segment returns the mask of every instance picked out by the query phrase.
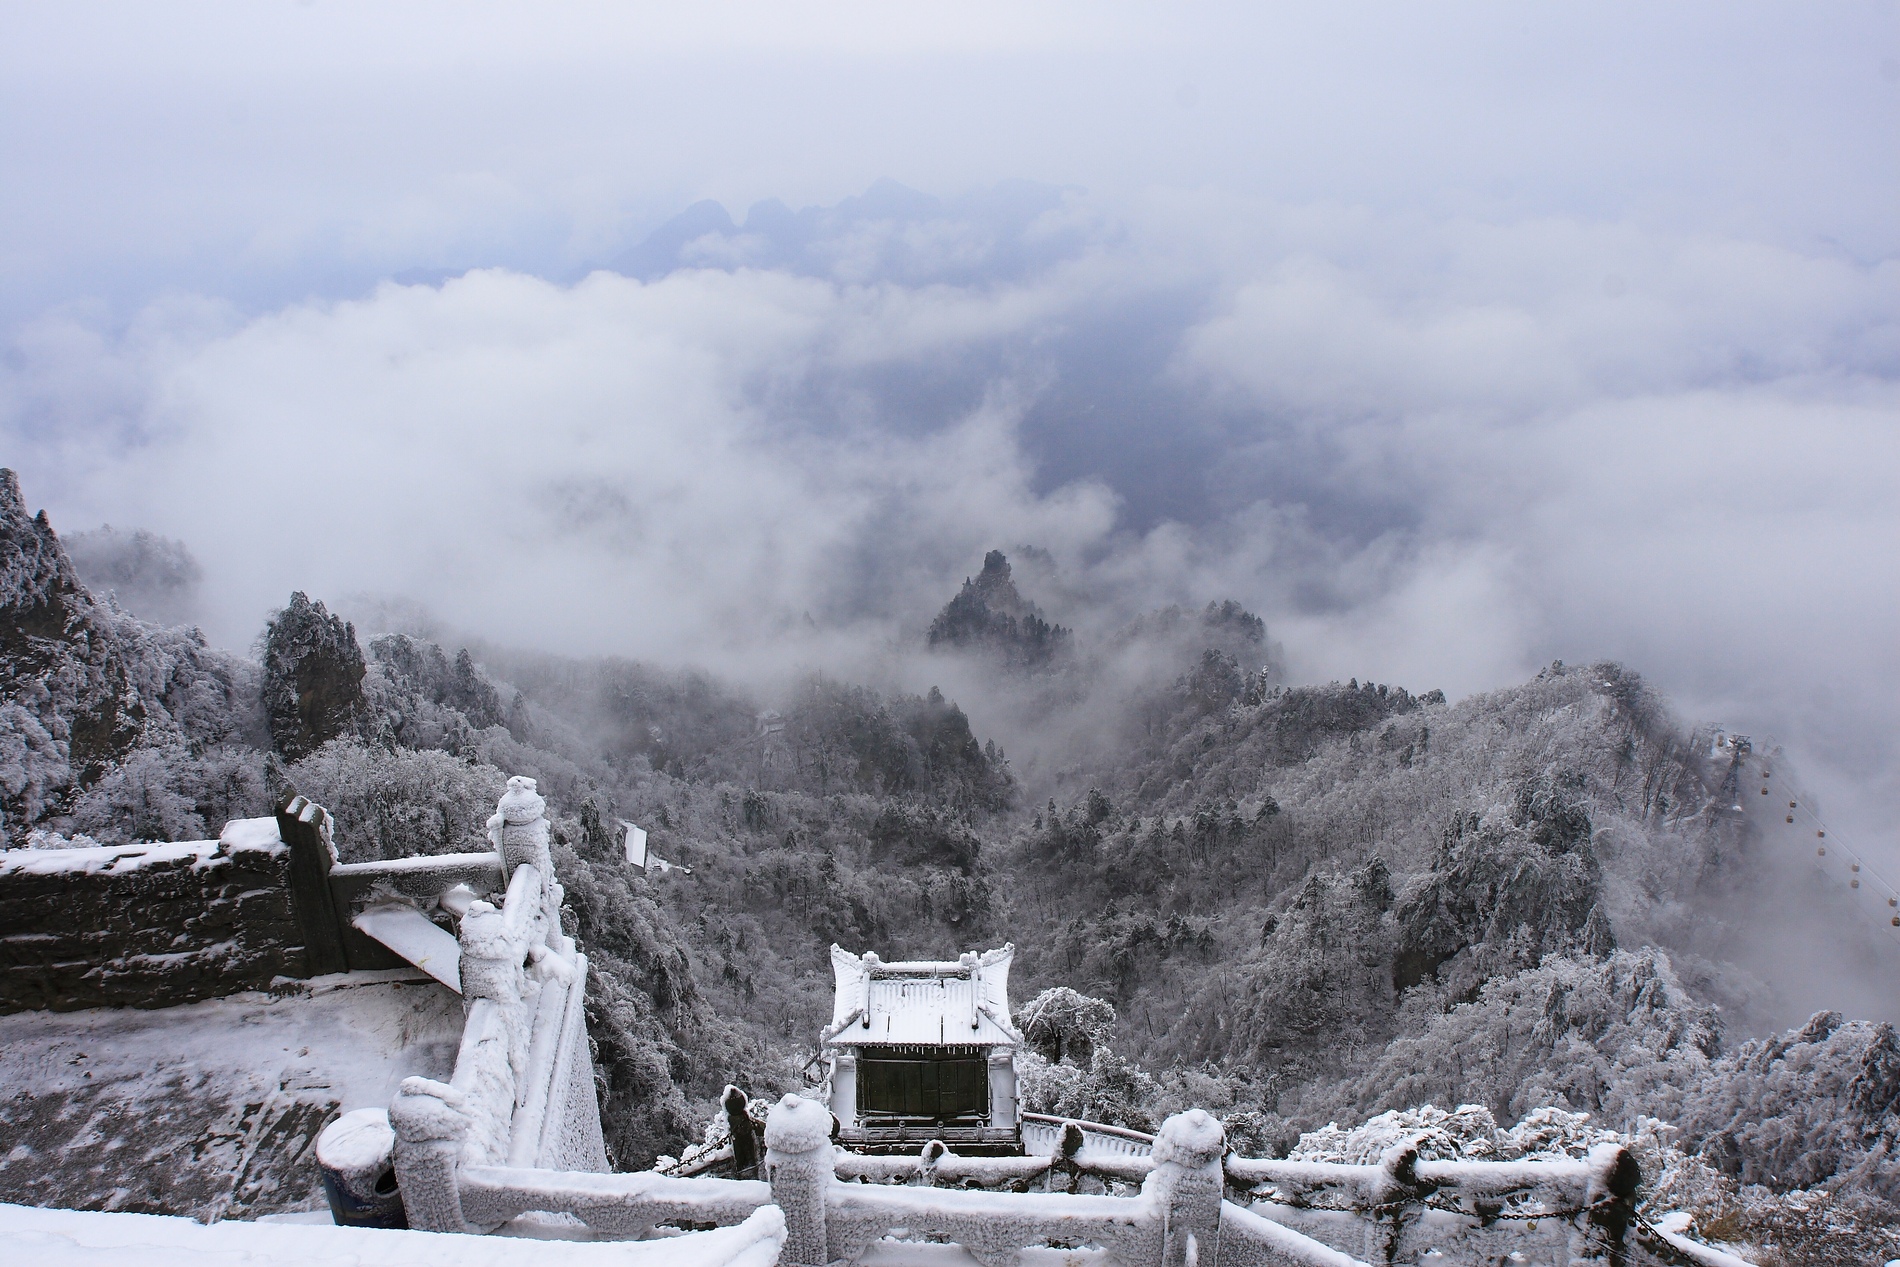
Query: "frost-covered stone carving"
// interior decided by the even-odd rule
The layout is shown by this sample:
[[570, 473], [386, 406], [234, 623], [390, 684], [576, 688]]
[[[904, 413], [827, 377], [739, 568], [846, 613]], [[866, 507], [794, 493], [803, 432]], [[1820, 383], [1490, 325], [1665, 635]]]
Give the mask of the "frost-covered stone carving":
[[388, 1113], [395, 1133], [395, 1168], [409, 1227], [416, 1230], [456, 1232], [470, 1231], [463, 1214], [457, 1181], [464, 1139], [472, 1125], [463, 1094], [454, 1087], [416, 1076], [404, 1079]]
[[787, 1230], [781, 1261], [803, 1267], [819, 1267], [831, 1261], [826, 1225], [826, 1198], [834, 1181], [830, 1138], [831, 1114], [820, 1104], [789, 1093], [770, 1111], [763, 1134], [767, 1150], [764, 1165], [774, 1200], [785, 1214]]
[[530, 779], [512, 778], [490, 824], [494, 840], [512, 870], [502, 907], [485, 900], [468, 900], [460, 920], [461, 978], [467, 1013], [463, 1039], [449, 1086], [409, 1079], [389, 1111], [400, 1141], [397, 1171], [408, 1208], [410, 1175], [423, 1186], [416, 1199], [429, 1226], [466, 1224], [462, 1207], [436, 1191], [444, 1185], [457, 1194], [463, 1168], [504, 1166], [569, 1171], [603, 1171], [607, 1168], [585, 1023], [586, 961], [560, 927], [560, 886], [552, 881], [545, 804]]
[[513, 776], [508, 780], [507, 789], [498, 804], [497, 811], [488, 821], [490, 838], [502, 855], [505, 873], [510, 873], [519, 865], [528, 864], [537, 866], [544, 877], [550, 875], [549, 826], [545, 817], [546, 801], [538, 794], [536, 780], [523, 776]]
[[461, 974], [464, 998], [468, 1000], [488, 999], [510, 1009], [520, 1003], [522, 988], [521, 960], [527, 950], [511, 939], [503, 913], [487, 901], [478, 900], [470, 903], [461, 921], [460, 936], [462, 949]]
[[1221, 1162], [1225, 1151], [1225, 1136], [1221, 1123], [1203, 1110], [1195, 1109], [1167, 1118], [1156, 1138], [1152, 1154], [1155, 1166], [1144, 1186], [1144, 1194], [1153, 1200], [1162, 1219], [1161, 1267], [1179, 1267], [1213, 1257], [1206, 1247], [1217, 1247], [1224, 1179]]

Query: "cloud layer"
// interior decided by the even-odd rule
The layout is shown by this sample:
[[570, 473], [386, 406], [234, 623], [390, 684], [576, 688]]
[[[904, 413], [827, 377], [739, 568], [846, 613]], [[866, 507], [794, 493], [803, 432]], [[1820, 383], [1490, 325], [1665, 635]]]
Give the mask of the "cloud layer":
[[[746, 19], [558, 8], [539, 15], [322, 4], [44, 10], [11, 15], [0, 48], [0, 267], [0, 427], [29, 492], [65, 527], [143, 526], [184, 539], [202, 560], [211, 631], [240, 646], [291, 589], [413, 598], [459, 628], [556, 649], [646, 655], [766, 678], [800, 665], [881, 666], [992, 546], [1046, 548], [1056, 567], [1039, 596], [1062, 620], [1108, 624], [1154, 604], [1234, 596], [1266, 614], [1303, 677], [1367, 676], [1460, 693], [1517, 679], [1551, 658], [1625, 657], [1700, 715], [1799, 744], [1849, 825], [1885, 829], [1874, 807], [1900, 793], [1897, 506], [1900, 311], [1890, 138], [1900, 104], [1900, 33], [1892, 6], [1838, 6], [1823, 16], [1695, 4], [1532, 15], [1482, 4], [1379, 10], [1201, 6], [1167, 18], [1134, 7], [759, 9]], [[660, 223], [705, 196], [722, 207]]]

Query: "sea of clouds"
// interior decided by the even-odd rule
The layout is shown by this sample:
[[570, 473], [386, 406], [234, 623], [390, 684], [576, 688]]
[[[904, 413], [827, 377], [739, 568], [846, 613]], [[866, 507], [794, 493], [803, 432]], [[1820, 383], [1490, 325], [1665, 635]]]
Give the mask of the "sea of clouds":
[[566, 10], [540, 25], [336, 6], [194, 9], [199, 20], [161, 25], [127, 7], [102, 29], [52, 14], [20, 15], [1, 92], [31, 126], [9, 134], [0, 420], [9, 462], [60, 527], [141, 526], [184, 541], [204, 567], [200, 617], [213, 639], [242, 648], [294, 588], [346, 605], [417, 604], [448, 628], [554, 650], [696, 664], [764, 685], [806, 668], [904, 676], [902, 650], [989, 548], [1045, 550], [1033, 595], [1059, 620], [1101, 630], [1156, 605], [1235, 597], [1266, 617], [1296, 679], [1369, 678], [1458, 694], [1517, 682], [1550, 660], [1626, 659], [1692, 716], [1788, 742], [1848, 830], [1900, 856], [1877, 806], [1899, 794], [1900, 265], [1879, 214], [1894, 176], [1872, 161], [1896, 107], [1891, 13], [1871, 5], [1794, 26], [1764, 9], [1617, 10], [1514, 27], [1476, 5], [1362, 22], [1274, 8], [1166, 20], [1129, 8], [833, 16], [813, 27], [761, 12], [734, 26]]

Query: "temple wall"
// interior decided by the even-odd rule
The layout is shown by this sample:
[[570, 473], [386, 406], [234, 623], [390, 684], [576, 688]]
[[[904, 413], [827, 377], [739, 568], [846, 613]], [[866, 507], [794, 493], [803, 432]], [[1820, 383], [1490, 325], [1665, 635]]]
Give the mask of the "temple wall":
[[291, 850], [279, 839], [276, 819], [252, 819], [229, 823], [221, 840], [114, 847], [8, 851], [0, 855], [0, 1013], [39, 1009], [62, 1011], [105, 1006], [161, 1007], [268, 987], [275, 978], [308, 975], [305, 951], [291, 895]]

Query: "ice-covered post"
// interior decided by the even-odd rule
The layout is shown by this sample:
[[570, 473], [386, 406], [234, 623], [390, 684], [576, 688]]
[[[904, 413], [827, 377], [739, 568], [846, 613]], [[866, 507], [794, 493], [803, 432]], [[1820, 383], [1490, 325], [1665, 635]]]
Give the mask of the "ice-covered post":
[[469, 1005], [480, 999], [490, 999], [506, 1008], [512, 1008], [522, 996], [522, 949], [509, 940], [504, 914], [489, 902], [478, 900], [471, 903], [462, 918], [460, 926], [461, 961], [460, 968], [463, 998]]
[[748, 1111], [749, 1099], [739, 1087], [727, 1084], [721, 1097], [721, 1105], [726, 1117], [733, 1151], [734, 1177], [742, 1179], [756, 1179], [758, 1162], [756, 1129]]
[[444, 1084], [420, 1077], [405, 1077], [388, 1113], [395, 1133], [394, 1166], [408, 1225], [413, 1230], [445, 1232], [469, 1232], [456, 1180], [464, 1142], [470, 1124], [461, 1093]]
[[1204, 1267], [1217, 1267], [1220, 1215], [1225, 1183], [1222, 1165], [1225, 1149], [1224, 1129], [1219, 1121], [1201, 1109], [1194, 1109], [1168, 1117], [1157, 1134], [1151, 1151], [1155, 1166], [1144, 1186], [1161, 1222], [1159, 1267], [1181, 1267], [1192, 1262]]
[[1415, 1173], [1419, 1155], [1416, 1139], [1408, 1139], [1385, 1150], [1381, 1158], [1379, 1179], [1373, 1193], [1374, 1208], [1367, 1212], [1368, 1221], [1365, 1248], [1368, 1260], [1378, 1262], [1397, 1262], [1407, 1233], [1423, 1214], [1422, 1200], [1426, 1190]]
[[554, 875], [549, 844], [550, 825], [545, 813], [546, 801], [538, 794], [536, 779], [524, 776], [511, 776], [494, 814], [488, 821], [489, 836], [501, 858], [504, 882], [511, 878], [515, 868], [525, 864], [534, 865], [540, 878], [542, 904], [547, 920], [547, 945], [570, 957], [575, 948], [560, 926], [560, 910], [565, 894]]
[[784, 1214], [787, 1232], [780, 1261], [800, 1267], [821, 1267], [830, 1261], [826, 1223], [827, 1193], [834, 1180], [833, 1147], [830, 1140], [831, 1115], [822, 1105], [789, 1093], [769, 1112], [764, 1130], [766, 1175], [775, 1202]]
[[538, 795], [536, 779], [513, 775], [507, 781], [506, 789], [497, 806], [497, 811], [488, 821], [489, 835], [501, 856], [505, 879], [518, 865], [531, 864], [537, 867], [545, 881], [551, 873], [549, 842], [549, 825], [545, 816], [545, 800]]
[[1635, 1196], [1641, 1184], [1640, 1168], [1627, 1147], [1607, 1142], [1594, 1146], [1586, 1156], [1593, 1172], [1587, 1198], [1586, 1220], [1594, 1232], [1594, 1239], [1606, 1249], [1603, 1260], [1609, 1267], [1624, 1267], [1626, 1260], [1626, 1239], [1635, 1209]]

